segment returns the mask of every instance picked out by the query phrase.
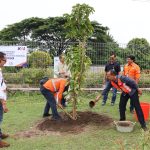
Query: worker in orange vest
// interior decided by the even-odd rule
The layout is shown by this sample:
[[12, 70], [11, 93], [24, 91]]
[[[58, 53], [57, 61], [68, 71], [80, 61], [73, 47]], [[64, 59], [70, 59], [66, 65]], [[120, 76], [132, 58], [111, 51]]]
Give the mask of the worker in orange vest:
[[60, 106], [61, 107], [62, 107], [61, 102], [63, 93], [65, 89], [65, 88], [69, 83], [69, 79], [59, 78], [53, 78], [55, 79], [50, 79], [46, 81], [46, 82], [41, 85], [40, 90], [42, 94], [43, 94], [47, 101], [45, 107], [44, 111], [43, 116], [44, 117], [50, 116], [49, 111], [50, 107], [52, 111], [52, 120], [61, 120], [61, 118], [59, 114], [58, 113], [57, 109], [56, 104]]
[[[136, 80], [134, 81], [138, 84], [140, 77], [140, 68], [135, 62], [135, 56], [131, 55], [130, 54], [127, 58], [127, 63], [124, 67], [123, 71], [123, 75], [128, 77], [134, 80]], [[131, 99], [130, 101], [130, 112], [133, 113], [134, 112], [134, 108]]]
[[147, 130], [146, 124], [144, 118], [143, 112], [140, 105], [139, 99], [139, 95], [143, 94], [142, 93], [142, 92], [138, 87], [136, 83], [133, 79], [130, 78], [125, 76], [117, 75], [117, 74], [114, 70], [110, 70], [106, 75], [107, 75], [107, 79], [111, 81], [112, 86], [116, 88], [121, 91], [122, 91], [120, 98], [119, 108], [120, 112], [120, 121], [122, 121], [126, 120], [126, 118], [125, 114], [127, 102], [129, 98], [130, 98], [133, 103], [133, 105], [137, 114], [137, 116], [142, 128], [144, 131]]

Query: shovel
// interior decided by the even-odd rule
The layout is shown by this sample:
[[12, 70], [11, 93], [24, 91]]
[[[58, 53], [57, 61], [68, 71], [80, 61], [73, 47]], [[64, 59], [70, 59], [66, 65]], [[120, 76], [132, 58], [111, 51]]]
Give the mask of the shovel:
[[57, 104], [57, 105], [61, 110], [62, 108], [62, 111], [68, 115], [72, 120], [76, 120], [77, 119], [73, 119], [75, 118], [65, 110], [62, 106]]
[[98, 95], [95, 100], [90, 101], [89, 103], [89, 107], [92, 108], [93, 108], [98, 101], [99, 101], [102, 96], [103, 95]]

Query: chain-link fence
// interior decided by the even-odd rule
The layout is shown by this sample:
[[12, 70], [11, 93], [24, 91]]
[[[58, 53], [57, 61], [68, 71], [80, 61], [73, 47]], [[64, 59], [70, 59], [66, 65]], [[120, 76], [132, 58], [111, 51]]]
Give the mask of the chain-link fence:
[[[120, 64], [122, 69], [123, 69], [123, 67], [126, 63], [126, 59], [128, 55], [134, 55], [136, 59], [136, 62], [140, 67], [142, 71], [141, 72], [140, 86], [145, 87], [150, 87], [149, 79], [150, 77], [150, 48], [146, 46], [132, 45], [121, 44], [111, 43], [94, 43], [90, 42], [92, 43], [87, 43], [86, 47], [87, 49], [87, 55], [91, 58], [92, 64], [90, 68], [87, 72], [87, 81], [84, 86], [87, 87], [101, 87], [104, 76], [104, 69], [105, 65], [109, 60], [110, 54], [114, 51], [117, 56], [117, 60]], [[48, 76], [53, 77], [53, 63], [48, 65], [47, 68], [40, 68], [41, 65], [39, 64], [39, 68], [31, 68], [30, 65], [30, 61], [28, 58], [27, 66], [29, 67], [25, 68], [11, 67], [7, 67], [4, 69], [5, 75], [6, 80], [8, 80], [8, 83], [15, 84], [24, 85], [28, 84], [32, 86], [37, 84], [41, 76]], [[55, 56], [57, 56], [63, 52], [67, 51], [67, 50], [69, 46], [77, 44], [76, 42], [68, 42], [64, 43], [56, 42], [51, 43], [33, 42], [0, 42], [0, 46], [27, 46], [29, 51], [28, 56], [34, 51], [38, 50], [45, 51], [51, 55], [52, 61]], [[40, 62], [44, 62], [45, 58], [33, 58], [35, 62], [38, 59], [37, 63], [39, 59], [43, 59]]]

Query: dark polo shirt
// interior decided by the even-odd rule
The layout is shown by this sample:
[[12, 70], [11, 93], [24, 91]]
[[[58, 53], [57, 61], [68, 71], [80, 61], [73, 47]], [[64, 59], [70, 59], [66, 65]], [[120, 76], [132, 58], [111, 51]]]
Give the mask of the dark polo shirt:
[[105, 72], [107, 72], [111, 70], [112, 69], [114, 69], [115, 70], [117, 74], [121, 71], [120, 64], [118, 62], [110, 63], [110, 62], [106, 64], [105, 67]]

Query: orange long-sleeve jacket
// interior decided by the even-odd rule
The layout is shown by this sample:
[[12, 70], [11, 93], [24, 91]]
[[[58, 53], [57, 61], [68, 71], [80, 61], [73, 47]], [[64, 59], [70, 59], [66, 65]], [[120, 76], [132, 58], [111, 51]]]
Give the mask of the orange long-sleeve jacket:
[[53, 93], [56, 100], [56, 102], [60, 104], [62, 99], [62, 97], [65, 87], [67, 83], [67, 79], [61, 78], [55, 78], [53, 79], [49, 79], [43, 86], [47, 89], [49, 90]]
[[140, 68], [137, 64], [133, 63], [132, 64], [128, 65], [130, 64], [127, 64], [124, 66], [123, 75], [131, 78], [135, 80], [135, 81], [139, 80], [140, 76]]

